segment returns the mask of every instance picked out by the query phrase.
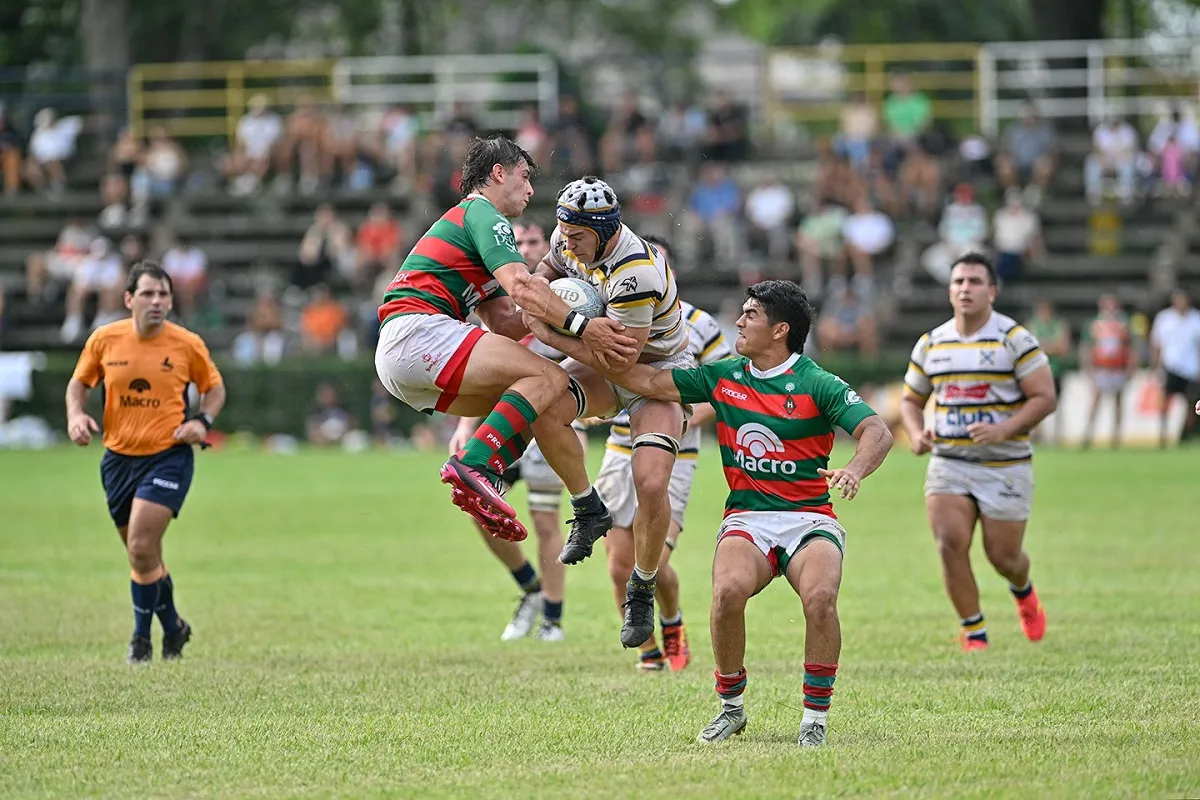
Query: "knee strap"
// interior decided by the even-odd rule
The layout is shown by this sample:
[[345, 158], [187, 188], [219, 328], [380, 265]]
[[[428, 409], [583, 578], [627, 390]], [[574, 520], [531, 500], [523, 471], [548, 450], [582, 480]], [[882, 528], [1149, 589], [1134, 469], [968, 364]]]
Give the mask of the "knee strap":
[[673, 456], [677, 456], [679, 451], [679, 444], [674, 438], [664, 434], [658, 433], [645, 433], [637, 437], [633, 442], [633, 449], [635, 450], [640, 447], [652, 447], [670, 452]]

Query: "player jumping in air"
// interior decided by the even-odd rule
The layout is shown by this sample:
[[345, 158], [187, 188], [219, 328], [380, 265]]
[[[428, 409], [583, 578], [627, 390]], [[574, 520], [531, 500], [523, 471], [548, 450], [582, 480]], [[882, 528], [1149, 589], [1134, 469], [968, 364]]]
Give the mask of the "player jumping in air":
[[[640, 647], [639, 669], [681, 671], [690, 662], [690, 649], [679, 601], [679, 577], [669, 562], [683, 528], [685, 511], [690, 497], [701, 443], [701, 427], [713, 419], [715, 413], [709, 403], [693, 405], [693, 413], [681, 443], [668, 486], [671, 511], [671, 523], [658, 571], [655, 596], [662, 633], [662, 649], [652, 634]], [[637, 499], [632, 470], [632, 441], [628, 412], [622, 411], [612, 423], [606, 445], [605, 455], [595, 482], [598, 491], [614, 517], [614, 527], [604, 539], [610, 576], [618, 609], [623, 614], [627, 579], [634, 565], [634, 539], [632, 527], [637, 507]], [[699, 364], [705, 365], [733, 355], [716, 320], [705, 311], [681, 301], [681, 312], [689, 333], [688, 347]], [[670, 263], [669, 245], [659, 237], [648, 236], [644, 239], [656, 248]]]
[[[581, 396], [560, 396], [551, 416], [534, 424], [534, 432], [544, 454], [571, 492], [576, 522], [560, 557], [564, 564], [576, 564], [591, 555], [594, 543], [612, 527], [612, 518], [588, 479], [582, 447], [573, 430], [558, 421], [567, 416], [611, 418], [623, 409], [628, 411], [632, 438], [632, 466], [637, 508], [632, 524], [636, 557], [626, 585], [625, 616], [619, 639], [625, 647], [640, 647], [654, 633], [654, 602], [659, 564], [671, 523], [669, 484], [686, 416], [679, 401], [665, 402], [633, 393], [608, 380], [586, 364], [569, 359], [562, 365], [583, 390]], [[551, 238], [551, 248], [537, 272], [548, 279], [566, 276], [592, 282], [599, 287], [607, 303], [607, 317], [635, 339], [639, 360], [661, 370], [694, 365], [673, 274], [664, 256], [621, 222], [621, 209], [615, 193], [605, 182], [590, 175], [566, 185], [555, 203], [558, 225]], [[596, 520], [602, 508], [604, 524], [578, 525], [580, 520]], [[629, 366], [609, 363], [614, 370]]]
[[[452, 501], [498, 537], [520, 541], [528, 534], [502, 496], [501, 474], [520, 457], [528, 445], [530, 424], [549, 408], [567, 408], [566, 418], [546, 420], [567, 427], [573, 419], [574, 395], [583, 393], [562, 368], [517, 343], [529, 333], [517, 304], [529, 316], [573, 331], [593, 350], [621, 364], [639, 353], [638, 341], [621, 333], [622, 323], [611, 319], [587, 320], [550, 291], [547, 281], [531, 275], [516, 247], [509, 218], [521, 215], [533, 193], [530, 176], [535, 164], [527, 153], [506, 137], [478, 138], [466, 153], [461, 176], [464, 199], [440, 218], [417, 242], [386, 291], [379, 312], [381, 327], [376, 356], [377, 375], [389, 392], [416, 410], [485, 418], [475, 435], [442, 467], [441, 476], [452, 488]], [[487, 332], [465, 321], [473, 311], [487, 324]], [[568, 402], [554, 406], [562, 395]]]
[[[916, 455], [932, 452], [925, 483], [926, 510], [940, 554], [946, 590], [961, 620], [963, 649], [970, 651], [987, 649], [988, 638], [978, 590], [970, 561], [970, 548], [977, 521], [981, 525], [985, 553], [994, 568], [1006, 579], [1016, 602], [1023, 631], [1031, 642], [1044, 638], [1046, 617], [1030, 579], [1030, 559], [1022, 547], [1033, 496], [1032, 447], [1028, 433], [1054, 410], [1057, 401], [1050, 364], [1034, 336], [1010, 318], [993, 311], [997, 290], [995, 269], [984, 256], [972, 253], [960, 257], [951, 268], [949, 294], [955, 317], [919, 338], [906, 374], [901, 416]], [[924, 412], [930, 394], [935, 396], [934, 425], [926, 430]]]
[[[177, 659], [192, 635], [192, 627], [178, 615], [174, 602], [174, 582], [163, 560], [163, 537], [172, 518], [178, 516], [191, 484], [194, 467], [192, 446], [202, 443], [227, 398], [221, 377], [200, 337], [166, 319], [172, 308], [172, 279], [156, 264], [142, 261], [130, 270], [124, 302], [132, 317], [100, 327], [88, 338], [66, 391], [67, 427], [72, 442], [86, 447], [99, 427], [84, 409], [88, 391], [103, 381], [104, 393], [102, 480], [111, 517], [127, 551], [131, 572], [130, 586], [135, 624], [126, 660], [131, 664], [146, 664], [152, 660], [151, 625], [156, 614], [163, 628], [162, 659]], [[202, 396], [199, 413], [187, 418], [186, 391], [193, 382]]]
[[[742, 697], [748, 682], [744, 666], [746, 602], [781, 574], [801, 598], [806, 622], [803, 676], [804, 713], [798, 740], [800, 746], [820, 746], [826, 739], [826, 722], [842, 643], [837, 606], [846, 533], [832, 511], [830, 488], [849, 499], [857, 495], [861, 482], [881, 464], [893, 442], [888, 428], [848, 385], [801, 354], [814, 314], [800, 286], [788, 281], [765, 281], [747, 289], [735, 347], [740, 356], [696, 368], [661, 371], [640, 364], [610, 376], [641, 396], [682, 403], [710, 402], [715, 411], [723, 466], [730, 491], [714, 557], [711, 630], [721, 711], [699, 734], [699, 741], [711, 744], [741, 733], [748, 723]], [[827, 469], [836, 425], [857, 439], [856, 453], [843, 469]], [[587, 360], [586, 348], [534, 322], [535, 333], [570, 356]]]

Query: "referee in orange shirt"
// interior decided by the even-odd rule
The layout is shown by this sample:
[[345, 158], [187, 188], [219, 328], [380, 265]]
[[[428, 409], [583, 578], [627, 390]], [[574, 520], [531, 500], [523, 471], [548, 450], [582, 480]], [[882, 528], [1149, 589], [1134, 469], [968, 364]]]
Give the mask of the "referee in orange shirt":
[[[103, 443], [105, 448], [100, 470], [109, 512], [126, 547], [131, 570], [131, 591], [135, 625], [127, 659], [130, 664], [150, 663], [153, 651], [150, 638], [152, 618], [157, 615], [163, 628], [162, 659], [179, 658], [193, 628], [177, 614], [173, 599], [174, 585], [162, 559], [162, 541], [170, 520], [179, 514], [193, 476], [193, 445], [202, 444], [227, 397], [221, 376], [200, 336], [166, 320], [172, 308], [172, 280], [157, 264], [143, 260], [130, 269], [124, 300], [132, 317], [100, 327], [88, 338], [66, 391], [67, 427], [72, 442], [86, 447], [100, 428], [84, 409], [88, 391], [104, 381]], [[202, 396], [199, 413], [187, 419], [187, 389], [194, 382]]]

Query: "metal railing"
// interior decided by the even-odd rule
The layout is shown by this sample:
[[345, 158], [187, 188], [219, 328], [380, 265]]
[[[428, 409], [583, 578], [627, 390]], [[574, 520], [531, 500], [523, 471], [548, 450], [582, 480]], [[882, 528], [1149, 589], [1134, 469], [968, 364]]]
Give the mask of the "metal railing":
[[1034, 101], [1041, 117], [1085, 119], [1094, 127], [1109, 113], [1128, 115], [1156, 114], [1162, 106], [1184, 97], [1195, 98], [1200, 71], [1200, 41], [1154, 37], [1134, 40], [1052, 41], [988, 44], [981, 48], [980, 59], [981, 97], [979, 123], [981, 131], [988, 136], [998, 135], [1002, 121], [1016, 118], [1027, 101]]
[[381, 109], [394, 104], [409, 105], [420, 116], [431, 122], [449, 119], [456, 103], [466, 102], [484, 129], [510, 129], [516, 126], [522, 106], [535, 106], [543, 123], [556, 118], [558, 85], [556, 64], [549, 56], [500, 56], [397, 57], [229, 62], [197, 62], [137, 65], [128, 76], [129, 123], [140, 137], [152, 126], [161, 126], [178, 138], [224, 136], [232, 140], [250, 97], [263, 93], [275, 110], [287, 109], [305, 94], [318, 103], [335, 103], [352, 107]]
[[769, 126], [783, 118], [805, 123], [835, 123], [846, 103], [855, 92], [863, 92], [870, 104], [881, 106], [887, 95], [891, 74], [907, 73], [914, 88], [930, 96], [934, 118], [942, 120], [978, 120], [980, 93], [978, 64], [980, 44], [896, 44], [891, 45], [834, 45], [805, 48], [772, 49], [767, 54], [762, 93], [763, 118]]

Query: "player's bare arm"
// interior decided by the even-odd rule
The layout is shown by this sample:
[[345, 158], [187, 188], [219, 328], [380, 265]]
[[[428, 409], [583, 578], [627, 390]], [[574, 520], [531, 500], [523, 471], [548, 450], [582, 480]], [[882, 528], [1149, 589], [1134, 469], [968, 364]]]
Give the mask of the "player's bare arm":
[[88, 386], [76, 378], [71, 378], [67, 384], [66, 394], [67, 429], [70, 440], [80, 446], [87, 446], [91, 441], [93, 432], [99, 432], [99, 427], [94, 419], [85, 412], [84, 408], [89, 390]]
[[933, 432], [925, 428], [924, 413], [928, 398], [923, 398], [908, 389], [903, 394], [900, 409], [901, 419], [910, 440], [910, 448], [915, 455], [922, 455], [931, 451], [933, 446]]
[[215, 384], [201, 397], [199, 412], [199, 417], [187, 421], [178, 427], [174, 433], [174, 438], [178, 441], [188, 444], [201, 444], [206, 438], [212, 422], [222, 409], [226, 401], [227, 394], [223, 384]]
[[1029, 432], [1056, 409], [1057, 403], [1052, 372], [1048, 365], [1040, 368], [1019, 381], [1019, 386], [1026, 399], [1021, 408], [1005, 421], [1000, 423], [976, 423], [966, 428], [973, 442], [980, 444], [995, 444]]
[[692, 405], [693, 411], [692, 415], [688, 422], [688, 428], [694, 428], [705, 425], [712, 421], [716, 418], [715, 410], [711, 404], [707, 403], [701, 403]]
[[489, 331], [513, 340], [520, 340], [530, 333], [523, 319], [523, 314], [511, 297], [502, 296], [482, 303], [476, 308], [476, 312]]
[[678, 390], [673, 381], [670, 370], [659, 370], [644, 364], [633, 364], [621, 372], [614, 371], [613, 367], [601, 361], [588, 345], [582, 340], [560, 334], [539, 320], [529, 319], [529, 328], [540, 340], [571, 358], [594, 369], [603, 376], [635, 393], [651, 399], [677, 403], [681, 402]]
[[852, 500], [858, 492], [862, 481], [879, 467], [892, 447], [893, 437], [889, 429], [880, 417], [872, 416], [863, 420], [854, 430], [853, 435], [857, 442], [855, 453], [845, 467], [833, 470], [818, 469], [818, 473], [827, 480], [832, 491], [840, 491], [842, 499]]
[[[521, 309], [535, 319], [564, 328], [570, 328], [568, 316], [574, 314], [564, 301], [552, 292], [547, 281], [542, 276], [530, 274], [525, 264], [510, 263], [501, 267], [493, 273], [504, 289]], [[637, 341], [624, 334], [625, 326], [607, 317], [600, 317], [590, 320], [582, 320], [579, 336], [588, 347], [615, 363], [625, 364], [631, 361], [641, 352]]]

